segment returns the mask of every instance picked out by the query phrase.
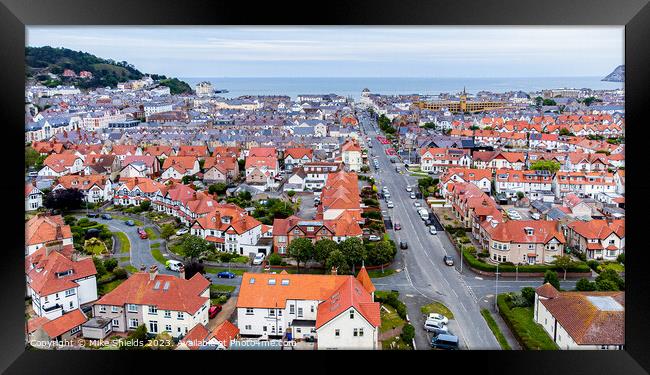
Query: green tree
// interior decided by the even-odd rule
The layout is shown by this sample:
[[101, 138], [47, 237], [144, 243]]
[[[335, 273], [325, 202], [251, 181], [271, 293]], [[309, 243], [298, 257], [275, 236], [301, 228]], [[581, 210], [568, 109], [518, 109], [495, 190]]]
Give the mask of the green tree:
[[287, 192], [287, 194], [290, 198], [291, 197], [295, 196], [296, 192], [292, 190], [291, 190]]
[[616, 285], [618, 290], [624, 290], [624, 281], [619, 275], [616, 271], [610, 268], [605, 268], [595, 279], [597, 286], [601, 282], [606, 281], [610, 281]]
[[544, 99], [542, 103], [545, 106], [554, 106], [558, 104], [553, 100], [551, 99]]
[[208, 190], [210, 194], [215, 194], [220, 195], [225, 194], [225, 193], [227, 189], [227, 185], [224, 183], [215, 183], [217, 184], [210, 185]]
[[367, 258], [366, 248], [362, 240], [356, 237], [350, 237], [340, 243], [340, 250], [345, 256], [349, 265], [351, 265], [353, 274], [355, 271], [355, 266], [363, 261]]
[[561, 128], [559, 132], [559, 135], [562, 136], [572, 136], [575, 135], [566, 128]]
[[173, 235], [175, 234], [175, 229], [174, 225], [170, 224], [164, 224], [161, 228], [161, 237], [167, 240]]
[[527, 301], [529, 306], [532, 306], [534, 302], [535, 293], [535, 289], [531, 287], [523, 287], [521, 291], [521, 296]]
[[156, 350], [172, 350], [176, 346], [174, 342], [173, 337], [167, 332], [160, 332], [155, 338], [155, 339], [150, 342], [151, 346], [151, 349]]
[[592, 282], [585, 278], [581, 278], [576, 284], [576, 290], [579, 291], [592, 291], [596, 290], [596, 284]]
[[29, 166], [34, 166], [41, 155], [34, 149], [31, 147], [26, 147], [25, 150], [25, 169], [27, 170]]
[[297, 261], [298, 270], [301, 262], [305, 263], [313, 257], [314, 247], [310, 239], [304, 238], [297, 238], [292, 241], [287, 248], [288, 254]]
[[325, 263], [327, 270], [331, 270], [333, 268], [337, 269], [338, 274], [348, 274], [350, 270], [347, 259], [343, 253], [340, 249], [336, 249], [331, 252]]
[[407, 323], [403, 326], [401, 336], [402, 340], [408, 343], [412, 343], [413, 340], [415, 336], [415, 329], [411, 324]]
[[318, 262], [324, 263], [332, 252], [333, 251], [338, 249], [338, 245], [335, 241], [328, 239], [321, 239], [315, 243], [314, 250], [314, 256], [315, 260], [320, 261]]
[[553, 174], [555, 173], [559, 170], [561, 166], [559, 162], [552, 160], [539, 160], [533, 163], [532, 162], [530, 169], [535, 170], [546, 170], [552, 173]]
[[151, 208], [151, 201], [147, 200], [144, 200], [140, 202], [139, 206], [142, 210], [143, 211], [149, 211]]
[[560, 284], [558, 276], [556, 272], [551, 270], [547, 270], [544, 275], [544, 279], [543, 283], [550, 283], [555, 289], [560, 290]]
[[384, 271], [384, 265], [392, 260], [395, 254], [395, 250], [393, 246], [390, 242], [384, 240], [377, 243], [372, 250], [368, 252], [368, 259], [371, 264], [376, 265], [381, 265], [382, 274]]
[[268, 261], [270, 265], [274, 265], [274, 266], [283, 264], [282, 263], [282, 258], [279, 254], [275, 253], [274, 253], [269, 256]]
[[519, 191], [517, 193], [517, 198], [520, 200], [524, 198], [525, 196], [525, 194], [523, 192]]
[[213, 250], [213, 246], [209, 242], [202, 238], [197, 236], [189, 235], [183, 240], [182, 247], [185, 257], [189, 259], [191, 264], [195, 259], [199, 259], [205, 255], [209, 252]]
[[617, 256], [617, 262], [618, 262], [622, 264], [626, 263], [625, 262], [625, 253], [621, 253], [621, 254]]
[[93, 262], [95, 266], [98, 276], [100, 277], [106, 274], [108, 272], [107, 271], [102, 260], [96, 257], [93, 257]]
[[566, 280], [566, 274], [568, 269], [572, 267], [575, 263], [572, 258], [568, 255], [563, 255], [561, 256], [555, 256], [554, 255], [555, 259], [553, 262], [553, 264], [560, 268], [564, 271], [564, 278], [562, 279]]
[[620, 289], [619, 288], [616, 282], [612, 280], [606, 279], [596, 280], [596, 289], [599, 291], [617, 291]]
[[104, 260], [103, 264], [105, 268], [108, 272], [113, 272], [113, 270], [117, 267], [118, 263], [117, 259], [113, 258], [109, 258]]

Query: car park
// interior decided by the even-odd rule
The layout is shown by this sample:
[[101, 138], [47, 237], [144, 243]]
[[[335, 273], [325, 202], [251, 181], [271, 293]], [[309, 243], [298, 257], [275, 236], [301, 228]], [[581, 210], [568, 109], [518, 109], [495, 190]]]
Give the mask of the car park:
[[454, 265], [454, 261], [452, 257], [447, 255], [446, 254], [443, 258], [444, 263], [448, 266], [452, 266]]
[[429, 313], [426, 320], [434, 320], [439, 321], [444, 324], [448, 324], [448, 318], [441, 314], [435, 313]]
[[133, 220], [127, 220], [126, 222], [125, 220], [125, 225], [130, 226], [134, 226], [135, 224]]
[[432, 235], [437, 235], [437, 231], [435, 227], [434, 226], [430, 226], [429, 229], [429, 233]]
[[179, 236], [183, 235], [184, 234], [189, 233], [189, 229], [187, 228], [182, 228], [177, 231], [176, 230], [176, 235]]
[[219, 272], [217, 275], [218, 278], [226, 278], [230, 279], [235, 278], [236, 275], [233, 273], [229, 271], [221, 271], [223, 272]]
[[209, 318], [211, 319], [215, 317], [221, 310], [222, 312], [222, 306], [220, 305], [211, 305], [209, 309]]
[[107, 220], [112, 220], [112, 219], [111, 215], [107, 214], [103, 214], [102, 213], [101, 218]]
[[257, 253], [254, 258], [253, 261], [253, 265], [261, 265], [264, 260], [265, 256], [265, 254], [261, 253]]
[[431, 347], [435, 349], [457, 350], [459, 341], [458, 337], [454, 335], [441, 333], [433, 337], [431, 341]]

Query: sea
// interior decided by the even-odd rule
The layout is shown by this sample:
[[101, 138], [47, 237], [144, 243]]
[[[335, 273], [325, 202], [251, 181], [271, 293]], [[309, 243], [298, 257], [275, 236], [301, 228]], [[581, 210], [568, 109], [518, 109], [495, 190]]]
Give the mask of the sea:
[[203, 77], [179, 78], [193, 86], [202, 81], [211, 82], [214, 88], [220, 90], [227, 89], [228, 93], [216, 94], [223, 97], [232, 98], [248, 95], [287, 95], [294, 99], [300, 94], [327, 94], [332, 93], [356, 99], [360, 98], [363, 89], [368, 88], [371, 93], [386, 95], [405, 95], [409, 94], [436, 95], [443, 93], [457, 93], [465, 89], [470, 95], [482, 90], [500, 93], [511, 91], [537, 92], [543, 89], [573, 88], [577, 89], [612, 90], [624, 88], [624, 82], [611, 82], [601, 81], [602, 77], [582, 77], [478, 78], [391, 78], [387, 77], [367, 78], [336, 78], [324, 77], [320, 78], [272, 77], [243, 78], [213, 77]]

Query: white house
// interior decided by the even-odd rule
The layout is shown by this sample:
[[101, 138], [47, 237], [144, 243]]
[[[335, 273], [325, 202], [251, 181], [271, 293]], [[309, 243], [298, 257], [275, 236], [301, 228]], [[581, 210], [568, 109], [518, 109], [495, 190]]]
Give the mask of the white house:
[[63, 246], [73, 246], [73, 241], [72, 234], [70, 226], [65, 224], [61, 215], [51, 216], [47, 216], [43, 214], [38, 214], [30, 219], [25, 226], [25, 257], [32, 254], [43, 247], [48, 243], [61, 241]]
[[42, 199], [43, 201], [43, 192], [35, 186], [31, 184], [26, 184], [25, 189], [25, 211], [33, 211], [43, 206]]
[[547, 283], [536, 289], [534, 304], [534, 321], [541, 325], [549, 336], [561, 350], [622, 350], [625, 344], [624, 325], [625, 293], [621, 291], [613, 292], [580, 292], [576, 291], [562, 292], [557, 291], [551, 284]]

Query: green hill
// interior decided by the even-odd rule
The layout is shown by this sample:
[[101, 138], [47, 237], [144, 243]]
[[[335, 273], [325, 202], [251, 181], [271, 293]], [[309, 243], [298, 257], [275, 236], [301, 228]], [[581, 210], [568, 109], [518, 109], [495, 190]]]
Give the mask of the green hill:
[[[115, 87], [118, 83], [142, 78], [145, 74], [141, 72], [132, 65], [125, 61], [118, 62], [110, 59], [104, 59], [85, 52], [75, 51], [65, 48], [55, 48], [48, 46], [42, 47], [26, 47], [25, 52], [27, 80], [37, 80], [47, 86], [54, 86], [62, 84], [73, 84], [82, 89], [89, 89], [108, 86]], [[186, 83], [175, 78], [159, 82], [159, 83], [170, 87], [172, 94], [192, 92], [191, 87]], [[65, 77], [61, 75], [65, 69], [72, 69], [77, 75], [81, 71], [90, 71], [93, 75], [92, 79], [86, 79], [71, 77]], [[48, 73], [59, 75], [58, 79], [51, 78]], [[167, 78], [163, 76], [152, 75], [153, 79]]]

